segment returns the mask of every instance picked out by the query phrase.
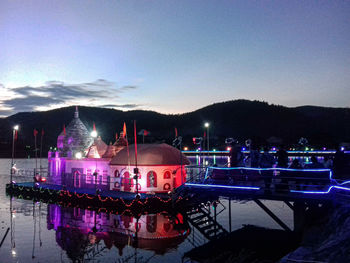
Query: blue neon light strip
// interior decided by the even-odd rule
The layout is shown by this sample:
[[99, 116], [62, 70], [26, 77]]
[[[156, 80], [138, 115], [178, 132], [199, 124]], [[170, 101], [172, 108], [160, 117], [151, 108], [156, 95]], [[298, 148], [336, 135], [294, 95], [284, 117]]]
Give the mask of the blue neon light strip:
[[290, 191], [296, 193], [311, 194], [328, 194], [333, 188], [337, 189], [342, 190], [350, 191], [350, 188], [338, 186], [331, 185], [333, 186], [329, 186], [328, 190], [326, 191], [306, 191], [296, 190], [292, 190]]
[[[208, 172], [209, 169], [218, 170], [237, 170], [241, 169], [243, 170], [264, 171], [284, 171], [301, 172], [305, 171], [312, 172], [329, 172], [329, 177], [330, 181], [335, 181], [332, 177], [333, 174], [331, 169], [300, 169], [280, 168], [261, 168], [241, 167], [208, 167], [207, 169], [205, 178], [207, 178]], [[328, 190], [326, 191], [307, 191], [295, 190], [291, 190], [291, 192], [299, 193], [314, 194], [328, 194], [332, 188], [336, 187], [337, 188], [342, 190], [346, 190], [348, 188], [344, 187], [342, 188], [338, 186], [330, 186]], [[347, 181], [347, 183], [350, 183], [350, 181]]]
[[350, 191], [350, 188], [338, 186], [334, 186], [334, 188], [342, 190]]
[[300, 169], [282, 168], [277, 167], [275, 168], [262, 168], [244, 167], [207, 167], [214, 170], [236, 170], [240, 169], [247, 170], [253, 170], [257, 171], [262, 170], [274, 170], [289, 171], [293, 171], [298, 172], [302, 171], [321, 172], [331, 172], [331, 169], [324, 169], [326, 168], [318, 169]]
[[301, 172], [305, 171], [312, 172], [329, 172], [329, 180], [332, 181], [336, 181], [332, 178], [333, 174], [331, 169], [299, 169], [281, 168], [260, 168], [242, 167], [207, 167], [209, 168], [219, 170], [237, 170], [241, 169], [245, 170], [262, 171], [282, 171]]
[[344, 182], [338, 184], [340, 185], [344, 185], [350, 183], [350, 181], [346, 181]]
[[230, 152], [226, 150], [220, 151], [208, 151], [204, 150], [198, 151], [200, 150], [186, 150], [188, 151], [183, 150], [182, 153], [187, 154], [205, 154], [209, 153], [218, 154], [227, 154]]
[[185, 185], [191, 186], [211, 188], [218, 188], [235, 189], [252, 190], [259, 190], [260, 188], [260, 187], [242, 186], [233, 186], [221, 185], [205, 184], [201, 184], [185, 183]]
[[310, 191], [294, 190], [290, 190], [290, 192], [296, 193], [311, 194], [328, 194], [330, 191], [334, 186], [330, 186], [327, 191]]
[[219, 170], [236, 170], [241, 169], [245, 170], [262, 171], [282, 171], [301, 172], [305, 171], [312, 172], [329, 172], [329, 180], [332, 181], [336, 181], [332, 178], [333, 174], [331, 169], [299, 169], [281, 168], [260, 168], [242, 167], [208, 167], [208, 169], [210, 168], [214, 170], [214, 169]]
[[[231, 151], [225, 150], [220, 150], [222, 151], [215, 150], [217, 151], [209, 150], [211, 151], [203, 150], [183, 150], [181, 151], [185, 154], [197, 154], [202, 153], [202, 154], [206, 153], [219, 154], [227, 154]], [[290, 154], [305, 154], [309, 153], [316, 154], [334, 154], [337, 152], [334, 150], [328, 150], [310, 151], [304, 151], [294, 150], [290, 150], [286, 152]], [[270, 150], [269, 153], [275, 153], [278, 151], [274, 150]], [[242, 150], [243, 153], [248, 153], [251, 151], [246, 150]], [[350, 153], [350, 151], [344, 151], [344, 153]]]
[[[330, 185], [327, 191], [317, 191], [291, 190], [290, 192], [294, 193], [313, 194], [328, 194], [333, 188], [341, 190], [350, 191], [350, 188], [342, 186], [350, 183], [350, 180], [343, 182], [339, 184], [337, 181], [332, 178], [333, 174], [331, 169], [300, 169], [278, 168], [261, 168], [241, 167], [206, 167], [205, 179], [209, 178], [208, 177], [209, 169], [218, 170], [237, 170], [241, 169], [246, 170], [252, 170], [256, 171], [265, 170], [287, 171], [300, 172], [304, 171], [313, 172], [329, 172], [329, 179], [334, 182], [335, 182], [339, 185]], [[185, 185], [192, 186], [204, 187], [233, 189], [252, 190], [259, 190], [261, 187], [245, 186], [235, 186], [221, 185], [205, 184], [201, 184], [185, 183]]]

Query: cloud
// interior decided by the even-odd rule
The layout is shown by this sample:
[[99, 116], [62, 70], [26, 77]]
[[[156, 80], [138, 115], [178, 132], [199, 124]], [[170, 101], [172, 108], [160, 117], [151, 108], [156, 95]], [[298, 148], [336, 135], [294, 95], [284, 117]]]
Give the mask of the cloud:
[[124, 86], [120, 88], [120, 91], [124, 91], [137, 89], [137, 86]]
[[63, 103], [64, 101], [60, 99], [47, 97], [33, 96], [26, 96], [28, 97], [20, 98], [16, 98], [8, 100], [7, 100], [3, 103], [6, 107], [15, 108], [21, 108], [21, 111], [32, 111], [36, 106], [41, 105], [51, 106], [52, 105]]
[[64, 100], [75, 98], [106, 98], [110, 97], [110, 92], [112, 91], [117, 92], [117, 88], [113, 88], [112, 83], [103, 83], [103, 84], [99, 81], [91, 83], [87, 83], [75, 85], [65, 85], [64, 83], [55, 81], [47, 82], [45, 86], [36, 87], [32, 87], [28, 86], [24, 87], [14, 88], [13, 91], [16, 94], [26, 96], [30, 96], [34, 94], [42, 94], [43, 97], [48, 97], [52, 96], [59, 99]]
[[134, 109], [143, 105], [135, 104], [107, 104], [105, 105], [101, 105], [101, 107], [110, 108], [119, 108]]
[[78, 84], [65, 84], [64, 82], [56, 81], [48, 81], [43, 85], [38, 87], [26, 86], [14, 88], [7, 88], [0, 83], [0, 90], [4, 90], [11, 95], [0, 98], [0, 116], [10, 115], [22, 111], [34, 111], [39, 109], [50, 108], [80, 104], [87, 104], [91, 106], [121, 108], [126, 108], [131, 109], [140, 106], [136, 104], [120, 104], [115, 101], [120, 99], [120, 94], [138, 88], [135, 86], [124, 86], [119, 88], [112, 82], [102, 79], [95, 80], [97, 81]]

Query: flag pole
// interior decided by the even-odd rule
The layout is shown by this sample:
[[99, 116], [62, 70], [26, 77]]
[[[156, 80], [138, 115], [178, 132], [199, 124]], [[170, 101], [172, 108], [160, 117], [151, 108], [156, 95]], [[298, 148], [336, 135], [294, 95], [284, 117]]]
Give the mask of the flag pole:
[[129, 147], [127, 133], [126, 127], [126, 123], [124, 121], [123, 130], [123, 137], [127, 138], [126, 139], [127, 148], [128, 164], [128, 170], [130, 174], [130, 162]]
[[35, 175], [37, 172], [37, 131], [38, 130], [34, 129], [35, 146], [35, 167], [36, 167], [35, 170]]
[[41, 161], [42, 157], [43, 139], [44, 131], [42, 128], [41, 135], [40, 150], [40, 161], [39, 159], [40, 165], [40, 174], [42, 169]]
[[136, 124], [136, 120], [134, 120], [134, 133], [135, 149], [135, 167], [134, 171], [136, 182], [136, 191], [137, 197], [139, 193], [138, 192], [138, 176], [139, 172], [137, 166], [137, 141]]

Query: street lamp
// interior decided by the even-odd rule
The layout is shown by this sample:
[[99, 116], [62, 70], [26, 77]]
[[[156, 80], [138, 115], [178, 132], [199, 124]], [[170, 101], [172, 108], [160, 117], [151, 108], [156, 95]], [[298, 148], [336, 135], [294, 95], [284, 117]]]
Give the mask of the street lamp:
[[208, 160], [209, 158], [209, 126], [210, 126], [209, 122], [205, 122], [204, 126], [207, 130], [207, 150]]
[[207, 130], [207, 149], [209, 152], [209, 127], [210, 125], [207, 121], [204, 125]]
[[19, 128], [19, 125], [15, 125], [13, 128], [13, 132], [12, 149], [12, 159], [11, 164], [10, 179], [10, 183], [12, 186], [12, 178], [13, 172], [14, 160], [15, 144], [15, 140], [16, 134]]

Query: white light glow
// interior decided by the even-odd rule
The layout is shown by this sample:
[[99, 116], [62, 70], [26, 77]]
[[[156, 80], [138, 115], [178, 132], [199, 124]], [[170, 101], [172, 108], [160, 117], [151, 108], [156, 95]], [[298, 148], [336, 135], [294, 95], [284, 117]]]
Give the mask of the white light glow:
[[18, 130], [19, 129], [19, 125], [15, 125], [13, 128], [14, 130]]
[[97, 131], [92, 131], [90, 135], [92, 136], [90, 137], [96, 138], [97, 136]]
[[204, 125], [207, 129], [210, 125], [207, 121]]
[[81, 152], [77, 152], [75, 155], [75, 156], [77, 159], [81, 159], [82, 157], [82, 153]]

